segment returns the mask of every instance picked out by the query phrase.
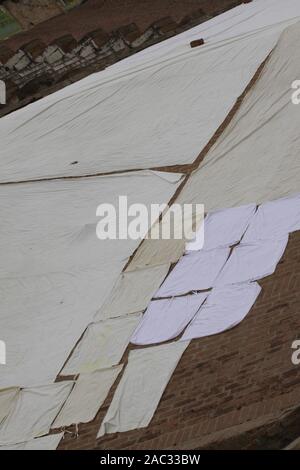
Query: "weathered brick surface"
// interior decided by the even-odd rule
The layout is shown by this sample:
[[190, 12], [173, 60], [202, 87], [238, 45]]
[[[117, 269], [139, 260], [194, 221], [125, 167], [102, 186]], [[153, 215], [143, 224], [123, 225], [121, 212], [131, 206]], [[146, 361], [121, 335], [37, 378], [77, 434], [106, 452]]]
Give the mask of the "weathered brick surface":
[[114, 30], [131, 23], [136, 23], [140, 30], [143, 31], [151, 25], [155, 21], [166, 16], [171, 16], [173, 20], [177, 22], [181, 20], [186, 16], [201, 8], [207, 13], [213, 13], [227, 8], [237, 3], [242, 3], [242, 0], [235, 2], [231, 0], [116, 0], [90, 0], [76, 9], [39, 24], [29, 31], [18, 34], [8, 40], [9, 46], [16, 50], [23, 44], [35, 38], [39, 38], [47, 44], [51, 43], [58, 37], [68, 33], [71, 34], [78, 40], [90, 32], [99, 28], [103, 28], [107, 32]]
[[[96, 441], [97, 431], [112, 398], [112, 391], [93, 423], [79, 426], [79, 438], [68, 433], [60, 445], [60, 449], [164, 449], [169, 448], [194, 449], [203, 447], [222, 448], [231, 447], [250, 448], [277, 447], [284, 443], [288, 432], [281, 422], [283, 414], [300, 405], [300, 366], [294, 366], [291, 362], [291, 343], [300, 336], [300, 231], [290, 235], [288, 247], [274, 275], [259, 281], [262, 291], [256, 303], [244, 321], [233, 329], [218, 335], [192, 341], [184, 355], [166, 389], [152, 422], [147, 428], [105, 436]], [[288, 418], [293, 425], [294, 433], [300, 432], [292, 418]], [[275, 432], [277, 441], [272, 441], [272, 436]], [[290, 440], [299, 436], [290, 434]]]

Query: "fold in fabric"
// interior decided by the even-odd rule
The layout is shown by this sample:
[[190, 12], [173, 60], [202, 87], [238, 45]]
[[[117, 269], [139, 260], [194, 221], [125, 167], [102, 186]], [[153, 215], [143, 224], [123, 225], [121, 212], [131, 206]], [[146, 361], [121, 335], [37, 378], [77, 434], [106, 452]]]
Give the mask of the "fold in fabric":
[[63, 437], [64, 433], [53, 434], [39, 438], [34, 439], [27, 442], [9, 446], [4, 446], [0, 447], [0, 451], [3, 450], [55, 450]]
[[193, 291], [209, 289], [213, 286], [217, 277], [224, 265], [229, 255], [230, 251], [228, 247], [205, 251], [203, 250], [188, 253], [182, 257], [166, 279], [154, 297], [166, 297], [180, 295]]
[[52, 423], [70, 393], [74, 383], [73, 381], [63, 381], [44, 386], [22, 389], [18, 395], [18, 399], [7, 417], [0, 426], [0, 445], [4, 445], [15, 444], [25, 442], [48, 433]]
[[241, 322], [249, 312], [256, 300], [262, 288], [256, 283], [247, 283], [243, 284], [214, 288], [208, 297], [205, 303], [200, 309], [182, 336], [181, 341], [189, 340], [217, 334], [232, 328]]
[[153, 416], [164, 391], [182, 355], [190, 342], [174, 342], [168, 344], [131, 351], [129, 355], [128, 364], [117, 388], [112, 401], [98, 433], [98, 437], [111, 433], [118, 432], [123, 432], [134, 429], [146, 427], [150, 422]]
[[52, 428], [56, 428], [68, 426], [73, 424], [86, 423], [92, 421], [95, 417], [99, 409], [102, 405], [107, 396], [109, 391], [116, 379], [122, 369], [123, 365], [121, 365], [106, 369], [97, 371], [87, 374], [80, 374], [71, 393], [57, 417], [52, 425]]
[[130, 313], [134, 313], [142, 311], [146, 308], [153, 295], [157, 290], [166, 276], [170, 268], [170, 264], [160, 265], [161, 266], [150, 267], [146, 269], [122, 273], [107, 301], [97, 314], [97, 318], [111, 318], [123, 316]]
[[9, 388], [0, 390], [0, 425], [4, 419], [9, 413], [10, 411], [17, 399], [18, 394], [21, 390], [17, 387], [13, 387]]
[[[257, 205], [253, 204], [246, 205], [217, 211], [208, 214], [204, 221], [204, 240], [203, 249], [212, 249], [220, 247], [224, 247], [233, 245], [239, 242], [246, 230], [248, 225], [255, 213]], [[200, 233], [200, 240], [196, 234], [196, 239], [185, 246], [187, 251], [202, 249], [202, 237]]]
[[155, 300], [151, 302], [142, 319], [131, 339], [131, 343], [139, 345], [155, 344], [173, 339], [180, 335], [185, 328], [195, 315], [206, 298], [208, 294], [207, 292], [175, 298], [159, 300]]
[[131, 336], [142, 316], [141, 313], [127, 316], [98, 322], [90, 324], [83, 336], [83, 337], [76, 347], [61, 373], [63, 375], [72, 375], [91, 372], [96, 370], [110, 367], [118, 364], [120, 361], [129, 343]]
[[231, 255], [216, 281], [217, 286], [257, 280], [270, 275], [274, 273], [278, 263], [283, 255], [288, 242], [288, 236], [283, 239], [274, 241], [262, 242], [250, 244], [241, 244], [233, 249]]
[[259, 207], [246, 232], [243, 241], [245, 243], [249, 243], [256, 242], [260, 240], [265, 240], [280, 239], [288, 235], [289, 233], [300, 229], [300, 194], [294, 197], [284, 198], [264, 203]]

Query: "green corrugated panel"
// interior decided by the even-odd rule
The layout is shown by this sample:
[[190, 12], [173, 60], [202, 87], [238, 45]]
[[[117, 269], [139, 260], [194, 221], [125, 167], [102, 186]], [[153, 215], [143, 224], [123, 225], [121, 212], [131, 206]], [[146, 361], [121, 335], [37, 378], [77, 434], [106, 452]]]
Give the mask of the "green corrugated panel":
[[18, 32], [22, 29], [18, 22], [11, 16], [9, 12], [2, 7], [0, 7], [0, 39], [4, 39]]

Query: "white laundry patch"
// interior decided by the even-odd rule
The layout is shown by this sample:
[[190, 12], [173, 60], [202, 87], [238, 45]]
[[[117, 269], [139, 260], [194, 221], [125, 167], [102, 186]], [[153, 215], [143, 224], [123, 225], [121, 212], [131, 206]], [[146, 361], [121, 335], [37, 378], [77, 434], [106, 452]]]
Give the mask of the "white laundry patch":
[[5, 445], [21, 443], [43, 435], [48, 433], [52, 423], [70, 393], [73, 386], [73, 381], [66, 381], [43, 386], [25, 389], [22, 389], [18, 395], [17, 401], [7, 417], [0, 425], [0, 445]]
[[166, 276], [170, 268], [170, 264], [166, 264], [145, 269], [122, 273], [117, 282], [112, 292], [102, 308], [101, 308], [96, 317], [103, 318], [110, 318], [123, 316], [127, 314], [143, 311], [147, 306], [153, 295], [157, 290]]
[[171, 183], [150, 172], [139, 172], [125, 175], [39, 182], [4, 186], [0, 186], [0, 206], [1, 220], [0, 243], [1, 260], [0, 271], [0, 324], [1, 340], [5, 341], [7, 348], [7, 364], [1, 368], [0, 388], [14, 386], [29, 387], [53, 382], [75, 345], [111, 291], [129, 258], [141, 241], [128, 238], [124, 240], [99, 240], [96, 235], [97, 222], [96, 209], [99, 204], [105, 202], [117, 207], [120, 194], [128, 196], [128, 204], [143, 203], [149, 211], [151, 204], [168, 203], [179, 183]]
[[0, 424], [9, 413], [10, 411], [17, 399], [20, 389], [16, 387], [11, 387], [13, 388], [9, 388], [0, 390]]
[[129, 355], [128, 363], [118, 386], [106, 415], [102, 423], [97, 438], [107, 433], [124, 432], [133, 429], [146, 427], [150, 422], [153, 416], [164, 391], [182, 355], [190, 342], [174, 342], [168, 344], [131, 351]]
[[232, 328], [241, 322], [249, 312], [256, 300], [262, 288], [256, 283], [246, 283], [244, 284], [227, 286], [214, 288], [208, 297], [205, 303], [201, 308], [182, 336], [181, 341], [189, 340], [217, 334]]
[[224, 265], [230, 253], [230, 248], [225, 247], [207, 251], [203, 250], [190, 252], [182, 257], [166, 279], [154, 297], [167, 297], [179, 295], [194, 291], [208, 289], [213, 286], [217, 277]]
[[142, 345], [154, 344], [170, 340], [177, 337], [185, 328], [195, 315], [206, 298], [209, 293], [199, 293], [197, 294], [169, 299], [155, 300], [151, 302], [140, 323], [132, 336], [131, 341], [133, 344]]
[[[219, 247], [224, 247], [233, 245], [240, 241], [248, 225], [255, 213], [256, 209], [256, 204], [250, 204], [248, 205], [225, 209], [209, 213], [204, 220], [204, 242], [203, 249], [211, 249]], [[199, 242], [197, 234], [194, 241], [187, 243], [186, 248], [187, 251], [201, 249], [203, 244]]]
[[278, 263], [284, 253], [288, 240], [288, 236], [281, 240], [275, 240], [264, 242], [259, 242], [251, 244], [241, 244], [233, 249], [231, 255], [216, 281], [217, 286], [228, 284], [242, 283], [243, 282], [258, 280], [274, 273]]
[[72, 375], [91, 372], [100, 369], [110, 367], [119, 363], [129, 343], [131, 336], [142, 316], [141, 313], [123, 317], [111, 319], [90, 324], [61, 372], [62, 375]]
[[96, 371], [86, 374], [80, 374], [71, 393], [52, 426], [52, 428], [57, 428], [71, 425], [72, 424], [86, 423], [92, 421], [95, 417], [107, 396], [109, 391], [122, 369], [123, 365], [119, 365], [111, 368]]
[[251, 222], [244, 237], [243, 242], [248, 243], [256, 242], [260, 240], [269, 240], [282, 238], [288, 235], [289, 233], [300, 229], [300, 194], [294, 197], [284, 198], [265, 203], [261, 205]]
[[27, 442], [22, 443], [14, 445], [0, 447], [0, 451], [3, 450], [55, 450], [63, 437], [64, 433], [53, 434], [39, 438], [34, 439]]

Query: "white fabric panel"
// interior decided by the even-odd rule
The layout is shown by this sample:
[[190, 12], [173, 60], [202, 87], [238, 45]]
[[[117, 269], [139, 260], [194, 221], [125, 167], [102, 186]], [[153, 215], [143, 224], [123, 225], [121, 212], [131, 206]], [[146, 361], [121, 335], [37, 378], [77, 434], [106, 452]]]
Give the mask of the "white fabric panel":
[[207, 292], [182, 297], [152, 301], [143, 316], [142, 320], [133, 334], [131, 338], [131, 343], [139, 345], [143, 345], [159, 343], [176, 338], [185, 328], [195, 315], [206, 298], [208, 294]]
[[147, 306], [153, 295], [157, 290], [166, 276], [170, 268], [170, 264], [166, 264], [145, 269], [122, 273], [107, 301], [97, 314], [97, 317], [102, 318], [110, 318], [123, 316], [127, 314], [143, 311]]
[[279, 239], [285, 237], [289, 233], [300, 229], [300, 195], [289, 198], [284, 198], [262, 204], [255, 215], [250, 224], [243, 239], [243, 243], [248, 243], [255, 242], [259, 240]]
[[233, 249], [230, 257], [216, 281], [216, 285], [232, 284], [257, 280], [270, 275], [274, 273], [277, 265], [281, 258], [285, 250], [288, 241], [288, 237], [283, 238], [285, 239], [280, 240], [261, 242], [250, 244], [242, 244]]
[[34, 439], [27, 442], [9, 446], [4, 446], [0, 447], [0, 451], [3, 450], [55, 450], [63, 437], [64, 433], [59, 433], [57, 434], [53, 434], [39, 438]]
[[[256, 204], [250, 204], [248, 205], [221, 210], [208, 214], [204, 221], [204, 242], [203, 249], [211, 249], [219, 247], [233, 245], [240, 241], [246, 229], [256, 210]], [[201, 249], [202, 245], [201, 241], [196, 234], [196, 239], [194, 241], [187, 243], [186, 248], [187, 251]]]
[[128, 364], [118, 386], [106, 415], [102, 423], [97, 438], [107, 433], [122, 432], [138, 428], [146, 427], [150, 422], [166, 387], [182, 355], [190, 342], [174, 342], [168, 344], [131, 351], [129, 355]]
[[4, 418], [8, 415], [14, 403], [17, 399], [18, 394], [20, 390], [19, 388], [15, 387], [16, 388], [11, 388], [0, 390], [0, 423], [2, 422]]
[[0, 388], [12, 386], [33, 386], [53, 381], [78, 340], [111, 291], [129, 257], [139, 244], [141, 240], [99, 240], [96, 236], [96, 208], [101, 203], [111, 203], [117, 208], [119, 194], [128, 196], [128, 204], [143, 203], [149, 208], [151, 203], [167, 203], [176, 190], [178, 183], [171, 183], [147, 171], [130, 174], [72, 180], [41, 182], [0, 186], [0, 208], [1, 220], [0, 243], [1, 260], [0, 271], [0, 325], [1, 339], [7, 343], [7, 364], [1, 368]]
[[93, 81], [85, 82], [65, 92], [54, 93], [50, 99], [44, 99], [0, 119], [1, 160], [0, 165], [1, 182], [84, 175], [132, 169], [140, 169], [193, 162], [213, 135], [251, 79], [257, 69], [275, 45], [280, 33], [276, 27], [213, 44], [205, 45], [199, 48], [180, 50], [151, 63], [129, 68], [122, 73], [109, 69], [95, 74]]
[[255, 302], [262, 288], [256, 283], [247, 283], [243, 284], [214, 288], [204, 304], [199, 311], [182, 336], [181, 341], [190, 340], [194, 338], [199, 338], [219, 333], [229, 329], [241, 322], [248, 313]]
[[110, 367], [119, 363], [123, 355], [130, 340], [132, 334], [140, 320], [142, 316], [140, 313], [123, 317], [111, 319], [90, 324], [84, 334], [82, 339], [76, 347], [61, 373], [63, 375], [74, 375], [80, 373], [88, 373], [100, 369]]
[[230, 248], [226, 247], [205, 251], [203, 250], [190, 252], [182, 257], [166, 279], [154, 297], [167, 297], [184, 294], [193, 291], [209, 289], [214, 285], [215, 280], [223, 267], [230, 253]]
[[[208, 153], [199, 168], [192, 176], [180, 195], [177, 202], [204, 204], [207, 212], [217, 209], [256, 202], [256, 204], [299, 193], [300, 189], [300, 161], [299, 157], [300, 139], [300, 120], [299, 105], [292, 104], [292, 83], [300, 77], [300, 50], [298, 46], [300, 38], [300, 22], [285, 30], [264, 69], [259, 79], [246, 96], [240, 108], [231, 122], [215, 144]], [[284, 9], [285, 2], [281, 2]]]
[[21, 390], [18, 396], [18, 400], [7, 417], [0, 426], [0, 445], [4, 445], [21, 443], [48, 433], [52, 423], [68, 396], [73, 386], [73, 381], [65, 381], [39, 387], [30, 388]]
[[71, 393], [59, 414], [53, 423], [52, 428], [57, 428], [67, 426], [74, 424], [85, 423], [92, 421], [95, 417], [107, 396], [109, 391], [122, 369], [123, 365], [119, 365], [112, 368], [94, 371], [94, 372], [86, 374], [80, 374]]

